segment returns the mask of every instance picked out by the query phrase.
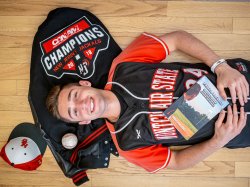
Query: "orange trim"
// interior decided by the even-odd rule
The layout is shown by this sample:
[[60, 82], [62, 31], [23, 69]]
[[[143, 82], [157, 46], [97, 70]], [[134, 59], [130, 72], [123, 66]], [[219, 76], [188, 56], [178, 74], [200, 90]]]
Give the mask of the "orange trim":
[[90, 135], [80, 144], [79, 144], [71, 156], [70, 161], [72, 163], [74, 163], [77, 157], [77, 154], [79, 150], [80, 149], [85, 146], [87, 145], [97, 137], [101, 134], [107, 130], [107, 127], [105, 123], [104, 125], [99, 128]]

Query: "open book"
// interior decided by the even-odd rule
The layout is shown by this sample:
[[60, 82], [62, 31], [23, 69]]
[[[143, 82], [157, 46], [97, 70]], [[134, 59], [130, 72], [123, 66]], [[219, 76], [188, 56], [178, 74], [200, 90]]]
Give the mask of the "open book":
[[219, 94], [218, 90], [206, 76], [203, 76], [189, 89], [179, 98], [168, 108], [164, 112], [164, 113], [175, 127], [182, 135], [186, 140], [190, 139], [193, 135], [214, 117], [230, 103], [224, 100]]

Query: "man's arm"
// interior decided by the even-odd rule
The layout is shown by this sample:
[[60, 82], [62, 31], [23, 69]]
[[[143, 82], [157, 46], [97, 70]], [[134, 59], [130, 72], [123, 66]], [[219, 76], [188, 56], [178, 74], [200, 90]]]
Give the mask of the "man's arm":
[[225, 116], [225, 111], [221, 112], [218, 119], [215, 124], [215, 134], [211, 139], [201, 143], [194, 145], [182, 150], [178, 151], [173, 151], [171, 159], [169, 163], [168, 168], [177, 170], [181, 169], [185, 169], [193, 166], [201, 161], [222, 147], [228, 143], [228, 142], [239, 134], [245, 126], [247, 117], [243, 107], [241, 107], [240, 112], [240, 117], [238, 114], [236, 104], [233, 105], [233, 111], [230, 105], [228, 107], [227, 122], [223, 123]]
[[174, 32], [168, 33], [160, 37], [168, 46], [169, 47], [169, 51], [172, 52], [176, 50], [179, 50], [183, 52], [200, 60], [210, 67], [214, 64], [213, 63], [220, 59], [220, 57], [204, 43], [189, 33], [185, 31], [176, 31]]
[[[221, 58], [205, 44], [201, 41], [192, 35], [184, 31], [176, 31], [164, 35], [160, 37], [168, 46], [170, 51], [172, 52], [176, 50], [179, 50], [183, 52], [200, 60], [210, 67], [218, 60]], [[236, 101], [236, 96], [238, 96], [241, 106], [244, 106], [244, 101], [246, 104], [249, 93], [249, 87], [248, 83], [245, 78], [242, 74], [225, 63], [220, 65], [215, 68], [215, 72], [217, 76], [217, 87], [219, 91], [221, 96], [226, 100], [227, 97], [224, 89], [229, 88], [233, 103], [237, 102]]]

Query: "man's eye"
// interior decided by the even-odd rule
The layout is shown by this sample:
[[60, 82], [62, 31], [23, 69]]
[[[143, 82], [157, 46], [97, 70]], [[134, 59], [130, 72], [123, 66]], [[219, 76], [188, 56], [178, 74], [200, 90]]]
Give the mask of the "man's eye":
[[74, 97], [77, 98], [77, 92], [75, 92]]

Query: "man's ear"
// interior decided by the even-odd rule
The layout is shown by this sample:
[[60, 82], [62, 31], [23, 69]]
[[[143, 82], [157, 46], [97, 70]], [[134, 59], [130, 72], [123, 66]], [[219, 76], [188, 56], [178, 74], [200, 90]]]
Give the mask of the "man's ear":
[[80, 120], [79, 125], [87, 125], [91, 123], [91, 120], [87, 121], [81, 121]]
[[87, 86], [91, 87], [91, 82], [83, 80], [80, 80], [79, 83], [79, 85], [83, 86]]

